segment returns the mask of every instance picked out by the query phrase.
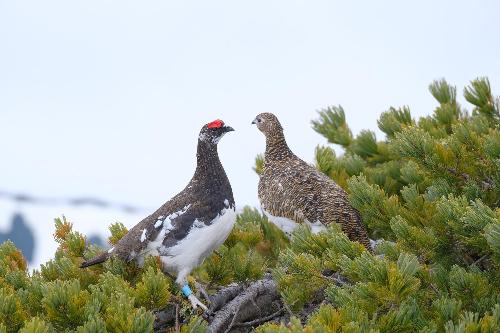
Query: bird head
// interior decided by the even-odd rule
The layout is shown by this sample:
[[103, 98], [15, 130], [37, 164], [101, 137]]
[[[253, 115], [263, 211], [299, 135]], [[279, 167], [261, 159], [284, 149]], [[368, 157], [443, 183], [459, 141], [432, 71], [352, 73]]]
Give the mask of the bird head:
[[282, 134], [283, 129], [279, 121], [275, 115], [271, 113], [262, 113], [258, 115], [252, 122], [253, 125], [254, 123], [257, 127], [266, 137], [278, 134]]
[[199, 140], [211, 144], [216, 145], [219, 141], [227, 132], [234, 131], [233, 127], [226, 126], [222, 120], [218, 119], [203, 126], [200, 132], [199, 136]]

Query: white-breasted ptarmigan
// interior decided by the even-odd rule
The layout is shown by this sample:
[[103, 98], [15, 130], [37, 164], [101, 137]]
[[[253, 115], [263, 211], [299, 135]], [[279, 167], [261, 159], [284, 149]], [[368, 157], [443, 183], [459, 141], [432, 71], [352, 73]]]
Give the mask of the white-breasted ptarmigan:
[[369, 238], [358, 211], [351, 206], [346, 192], [332, 180], [312, 166], [303, 161], [292, 152], [286, 143], [282, 127], [276, 116], [271, 113], [261, 113], [252, 121], [266, 137], [266, 147], [263, 168], [258, 187], [258, 194], [261, 206], [268, 219], [289, 235], [299, 223], [308, 223], [314, 233], [325, 229], [325, 225], [332, 223], [339, 223], [343, 231], [351, 240], [360, 242], [369, 250], [371, 250]]
[[164, 272], [178, 276], [176, 280], [185, 296], [190, 300], [193, 307], [199, 306], [205, 310], [206, 306], [193, 294], [187, 283], [187, 277], [192, 270], [202, 263], [204, 259], [223, 243], [231, 231], [236, 219], [235, 204], [231, 186], [217, 153], [217, 145], [222, 136], [233, 129], [219, 119], [204, 125], [199, 134], [197, 150], [197, 165], [194, 175], [187, 186], [179, 193], [153, 213], [134, 226], [114, 247], [98, 256], [82, 263], [81, 268], [86, 267], [106, 261], [109, 257], [114, 256], [126, 261], [136, 260], [141, 266], [146, 255], [159, 256], [162, 263]]

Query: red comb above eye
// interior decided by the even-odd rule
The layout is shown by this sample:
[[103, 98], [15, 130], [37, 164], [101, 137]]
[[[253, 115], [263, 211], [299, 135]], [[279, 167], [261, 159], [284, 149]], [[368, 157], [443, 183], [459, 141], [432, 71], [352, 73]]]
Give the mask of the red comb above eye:
[[224, 124], [224, 122], [222, 120], [218, 119], [216, 120], [215, 120], [207, 124], [207, 127], [210, 128], [219, 128], [223, 126]]

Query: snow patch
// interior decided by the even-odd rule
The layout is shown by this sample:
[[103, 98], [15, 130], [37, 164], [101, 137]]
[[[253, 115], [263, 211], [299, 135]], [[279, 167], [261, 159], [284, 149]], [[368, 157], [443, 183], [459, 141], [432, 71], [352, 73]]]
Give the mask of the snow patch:
[[140, 240], [142, 241], [140, 242], [144, 242], [146, 239], [146, 229], [147, 228], [143, 229]]
[[114, 247], [111, 247], [108, 251], [107, 250], [108, 254], [110, 254], [114, 251]]

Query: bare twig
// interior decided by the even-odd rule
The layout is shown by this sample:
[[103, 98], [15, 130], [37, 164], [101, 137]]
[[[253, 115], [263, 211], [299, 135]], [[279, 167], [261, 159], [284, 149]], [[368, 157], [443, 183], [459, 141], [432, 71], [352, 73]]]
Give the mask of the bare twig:
[[439, 291], [435, 285], [431, 283], [430, 285], [429, 283], [430, 288], [437, 294], [439, 294]]
[[294, 315], [290, 308], [286, 303], [287, 302], [283, 302], [283, 307], [285, 308], [291, 318]]
[[197, 289], [208, 303], [210, 303], [210, 298], [207, 292], [201, 283], [195, 281], [195, 285]]
[[486, 258], [488, 257], [488, 254], [486, 254], [482, 256], [471, 264], [472, 265], [476, 265], [478, 264]]
[[237, 327], [252, 327], [266, 322], [280, 315], [285, 311], [285, 307], [283, 307], [271, 315], [255, 319], [255, 320], [250, 321], [241, 323], [237, 323], [232, 326]]
[[179, 321], [179, 304], [176, 303], [175, 308], [175, 329], [176, 333], [178, 333], [180, 332]]

